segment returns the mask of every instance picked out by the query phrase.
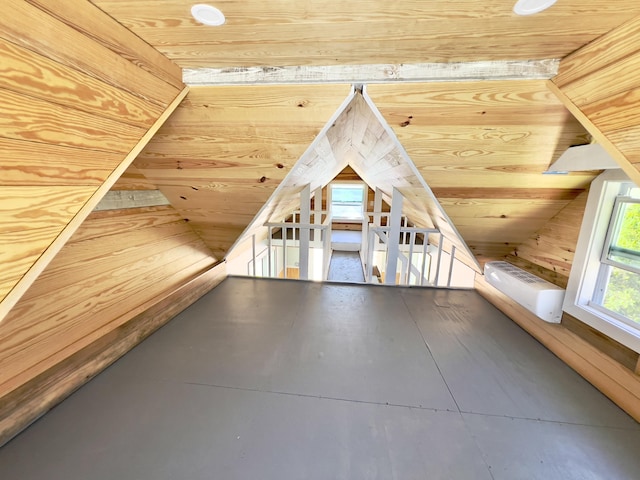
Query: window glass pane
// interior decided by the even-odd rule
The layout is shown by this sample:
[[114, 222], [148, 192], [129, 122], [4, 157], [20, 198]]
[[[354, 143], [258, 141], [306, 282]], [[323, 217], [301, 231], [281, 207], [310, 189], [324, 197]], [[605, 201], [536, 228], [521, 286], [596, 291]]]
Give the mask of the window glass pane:
[[631, 203], [625, 202], [621, 204], [616, 221], [616, 225], [609, 249], [608, 258], [613, 261], [640, 269], [640, 203]]
[[333, 218], [339, 219], [356, 220], [361, 220], [363, 217], [363, 204], [364, 186], [360, 185], [347, 185], [343, 186], [337, 185], [332, 185], [331, 198], [331, 210]]
[[334, 204], [332, 207], [332, 214], [334, 218], [345, 219], [362, 219], [362, 210], [360, 206]]
[[362, 204], [362, 196], [363, 198], [362, 188], [354, 187], [342, 187], [334, 186], [332, 192], [332, 202], [335, 203], [354, 202], [358, 204]]
[[611, 267], [610, 273], [603, 299], [602, 306], [627, 318], [635, 322], [640, 323], [640, 275], [615, 267]]

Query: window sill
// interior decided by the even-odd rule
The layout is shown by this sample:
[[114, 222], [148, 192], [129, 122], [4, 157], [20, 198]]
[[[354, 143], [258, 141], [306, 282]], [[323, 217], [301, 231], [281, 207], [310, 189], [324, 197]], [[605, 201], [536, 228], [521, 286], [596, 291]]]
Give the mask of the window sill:
[[634, 328], [612, 317], [606, 315], [598, 310], [587, 305], [574, 305], [564, 305], [564, 311], [572, 316], [598, 330], [604, 334], [640, 354], [640, 330]]

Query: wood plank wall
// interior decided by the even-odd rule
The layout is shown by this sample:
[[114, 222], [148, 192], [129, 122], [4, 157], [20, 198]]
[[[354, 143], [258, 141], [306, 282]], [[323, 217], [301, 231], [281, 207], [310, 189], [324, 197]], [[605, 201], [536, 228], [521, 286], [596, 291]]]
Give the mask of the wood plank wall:
[[[59, 398], [69, 392], [54, 383], [43, 389], [42, 384], [48, 385], [50, 377], [60, 365], [65, 365], [80, 352], [116, 331], [191, 280], [214, 266], [215, 261], [211, 252], [172, 206], [164, 206], [99, 212], [91, 214], [0, 325], [0, 443], [51, 404], [51, 397]], [[79, 370], [95, 360], [89, 355], [72, 365]], [[173, 300], [178, 305], [191, 295], [189, 290]], [[28, 408], [20, 410], [23, 402], [30, 404]], [[169, 304], [164, 307], [172, 312], [173, 305]], [[120, 348], [120, 356], [127, 349]]]
[[[135, 161], [135, 165], [143, 175], [158, 187], [204, 240], [218, 258], [224, 258], [228, 251], [317, 136], [349, 93], [349, 85], [281, 85], [277, 86], [225, 86], [192, 88], [184, 101]], [[298, 192], [304, 182], [297, 184]]]
[[502, 257], [545, 225], [547, 221], [586, 188], [594, 177], [593, 172], [577, 172], [567, 175], [541, 175], [569, 146], [588, 143], [588, 133], [546, 87], [546, 82], [541, 80], [385, 84], [368, 86], [367, 91], [463, 238], [480, 262]]
[[640, 186], [640, 78], [637, 73], [640, 66], [640, 16], [635, 18], [568, 56], [561, 62], [558, 75], [549, 82], [550, 87], [589, 131], [607, 150], [616, 160], [634, 182]]
[[108, 188], [105, 183], [114, 182], [121, 172], [122, 164], [132, 160], [131, 154], [143, 143], [184, 89], [178, 67], [91, 3], [68, 0], [49, 2], [42, 0], [4, 0], [0, 20], [0, 165], [2, 172], [0, 180], [0, 320], [47, 264]]
[[547, 222], [539, 231], [514, 249], [510, 254], [506, 256], [506, 260], [544, 279], [561, 287], [566, 288], [575, 253], [577, 242], [588, 195], [588, 191], [585, 191], [567, 205]]

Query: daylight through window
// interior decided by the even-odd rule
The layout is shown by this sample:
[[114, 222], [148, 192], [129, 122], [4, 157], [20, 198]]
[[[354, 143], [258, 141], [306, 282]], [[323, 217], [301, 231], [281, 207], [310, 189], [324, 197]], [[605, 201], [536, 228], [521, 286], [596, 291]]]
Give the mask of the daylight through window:
[[618, 196], [615, 201], [601, 258], [601, 264], [592, 303], [625, 320], [630, 320], [640, 327], [640, 201], [627, 196]]
[[331, 185], [331, 201], [330, 208], [333, 220], [361, 221], [363, 217], [365, 201], [366, 188], [364, 184], [347, 184], [337, 183]]

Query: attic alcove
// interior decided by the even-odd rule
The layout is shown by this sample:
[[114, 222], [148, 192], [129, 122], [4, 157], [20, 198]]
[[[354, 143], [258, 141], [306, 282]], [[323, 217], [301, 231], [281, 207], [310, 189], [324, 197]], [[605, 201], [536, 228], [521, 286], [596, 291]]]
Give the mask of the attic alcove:
[[[366, 92], [366, 87], [354, 86], [349, 95], [281, 183], [233, 246], [228, 255], [230, 268], [233, 273], [234, 258], [245, 264], [247, 252], [253, 248], [254, 237], [259, 242], [264, 242], [267, 236], [267, 229], [263, 226], [268, 222], [280, 222], [300, 208], [300, 193], [308, 184], [312, 192], [319, 188], [324, 188], [342, 171], [348, 167], [373, 191], [380, 190], [385, 202], [390, 205], [393, 191], [397, 189], [404, 196], [403, 213], [414, 226], [424, 228], [436, 228], [443, 236], [443, 250], [450, 254], [452, 250], [457, 252], [456, 258], [470, 269], [481, 272], [479, 264], [427, 184]], [[245, 266], [239, 266], [237, 271], [242, 272]]]

